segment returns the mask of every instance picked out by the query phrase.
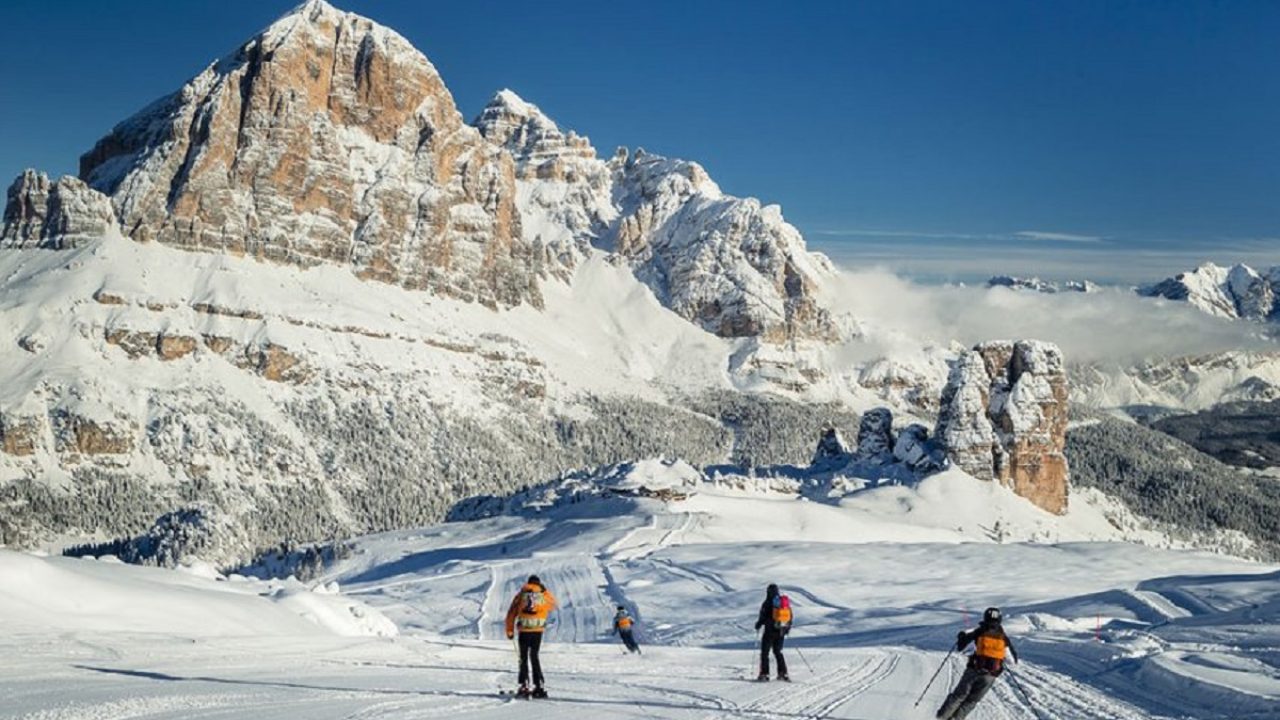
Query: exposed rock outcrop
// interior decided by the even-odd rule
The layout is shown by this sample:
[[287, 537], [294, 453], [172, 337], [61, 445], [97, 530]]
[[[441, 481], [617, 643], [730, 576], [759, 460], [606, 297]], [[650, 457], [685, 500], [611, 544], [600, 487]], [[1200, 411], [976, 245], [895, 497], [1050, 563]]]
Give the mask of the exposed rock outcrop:
[[999, 481], [1049, 512], [1062, 513], [1067, 509], [1068, 469], [1064, 453], [1068, 415], [1068, 388], [1061, 350], [1052, 344], [1036, 341], [983, 343], [962, 354], [955, 364], [944, 393], [935, 436], [940, 440], [952, 462], [979, 479]]
[[61, 411], [55, 415], [55, 435], [58, 451], [67, 454], [94, 455], [122, 455], [130, 453], [134, 448], [134, 438], [137, 429], [128, 421], [120, 418], [107, 419], [87, 416], [74, 411]]
[[894, 441], [892, 424], [893, 420], [892, 411], [887, 408], [876, 408], [866, 412], [861, 416], [857, 440], [857, 456], [860, 460], [880, 462], [889, 461], [893, 456]]
[[172, 333], [115, 328], [109, 328], [103, 333], [106, 343], [119, 347], [132, 359], [155, 357], [162, 361], [175, 361], [197, 352], [202, 344], [211, 351], [225, 358], [241, 369], [257, 373], [265, 379], [275, 382], [300, 383], [308, 380], [313, 372], [300, 355], [280, 345], [268, 342], [243, 345], [223, 336], [207, 335], [200, 337]]
[[174, 335], [165, 333], [160, 335], [157, 341], [156, 350], [160, 359], [164, 361], [177, 360], [193, 353], [198, 348], [198, 340], [194, 337], [183, 335]]
[[23, 416], [6, 413], [0, 413], [0, 452], [15, 456], [26, 456], [33, 455], [40, 446], [40, 438], [44, 424], [42, 417]]
[[919, 424], [911, 424], [897, 433], [892, 454], [895, 461], [908, 467], [918, 474], [928, 474], [945, 469], [947, 463], [945, 454], [934, 440], [930, 439], [928, 428]]
[[838, 430], [829, 427], [821, 436], [811, 461], [811, 469], [878, 481], [888, 480], [910, 482], [944, 469], [948, 465], [945, 454], [936, 442], [930, 438], [928, 430], [915, 423], [899, 431], [894, 430], [892, 410], [883, 407], [869, 410], [861, 416], [856, 446], [852, 448], [846, 445]]
[[339, 12], [321, 0], [310, 0], [183, 87], [122, 123], [81, 158], [81, 178], [111, 197], [125, 233], [139, 241], [156, 241], [185, 248], [244, 254], [272, 261], [305, 266], [323, 263], [347, 265], [362, 277], [495, 305], [539, 304], [540, 261], [521, 237], [512, 161], [463, 121], [448, 90], [430, 62], [398, 34], [357, 15]]
[[822, 466], [847, 463], [852, 454], [837, 428], [827, 428], [820, 437], [811, 462], [812, 466]]
[[0, 233], [0, 247], [62, 249], [76, 247], [90, 239], [101, 236], [117, 224], [110, 200], [75, 177], [66, 176], [52, 182], [45, 174], [26, 169], [9, 187], [4, 215], [3, 229]]

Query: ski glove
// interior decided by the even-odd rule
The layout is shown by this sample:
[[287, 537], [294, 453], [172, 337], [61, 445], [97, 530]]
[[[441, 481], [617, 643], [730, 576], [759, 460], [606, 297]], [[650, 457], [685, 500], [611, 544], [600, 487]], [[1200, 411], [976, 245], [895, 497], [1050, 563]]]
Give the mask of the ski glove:
[[957, 638], [955, 648], [958, 651], [962, 651], [966, 643], [966, 633], [963, 631], [959, 631], [957, 634]]
[[510, 641], [510, 639], [514, 639], [514, 634], [513, 632], [509, 632], [507, 633], [507, 637]]

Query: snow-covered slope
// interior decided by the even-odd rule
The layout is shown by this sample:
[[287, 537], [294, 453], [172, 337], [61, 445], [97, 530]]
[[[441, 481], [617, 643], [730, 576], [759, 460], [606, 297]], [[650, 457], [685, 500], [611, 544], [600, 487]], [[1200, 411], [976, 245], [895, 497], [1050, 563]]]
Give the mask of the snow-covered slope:
[[194, 637], [357, 636], [391, 637], [398, 633], [396, 626], [380, 613], [354, 598], [339, 596], [333, 588], [316, 587], [315, 592], [295, 581], [259, 581], [236, 576], [229, 580], [207, 566], [194, 565], [170, 572], [129, 566], [109, 557], [100, 560], [40, 557], [0, 549], [0, 609], [10, 633], [22, 635], [51, 632], [151, 634]]
[[[11, 692], [4, 711], [24, 719], [144, 715], [155, 718], [249, 716], [271, 719], [452, 716], [507, 719], [515, 707], [497, 691], [514, 685], [515, 656], [500, 627], [507, 603], [527, 574], [537, 573], [561, 601], [547, 631], [542, 659], [557, 718], [626, 718], [784, 717], [929, 719], [962, 666], [946, 649], [990, 605], [1001, 605], [1022, 657], [971, 717], [994, 719], [1218, 720], [1273, 717], [1280, 694], [1274, 659], [1280, 647], [1280, 573], [1277, 568], [1216, 556], [1111, 542], [1015, 543], [1044, 531], [1062, 540], [1115, 537], [1121, 532], [1085, 498], [1074, 499], [1065, 517], [1044, 513], [1000, 487], [950, 475], [921, 488], [881, 487], [829, 504], [723, 478], [718, 485], [701, 484], [686, 465], [649, 461], [609, 474], [598, 485], [580, 484], [508, 507], [511, 514], [365, 538], [317, 584], [338, 582], [343, 593], [393, 619], [401, 632], [395, 639], [333, 641], [312, 633], [229, 639], [202, 632], [181, 643], [173, 630], [150, 636], [85, 628], [87, 609], [63, 608], [56, 623], [0, 640], [0, 679]], [[777, 582], [795, 605], [796, 625], [786, 644], [793, 684], [752, 684], [757, 656], [752, 626], [766, 583]], [[616, 605], [626, 605], [637, 619], [643, 656], [627, 655], [607, 631]], [[203, 582], [174, 612], [186, 613], [226, 583]], [[170, 571], [135, 569], [119, 583], [160, 583]], [[22, 623], [34, 610], [7, 605], [6, 617]], [[943, 672], [918, 706], [912, 705], [938, 667]], [[15, 565], [0, 554], [0, 579], [8, 580]], [[643, 496], [641, 488], [668, 491], [667, 500]], [[83, 561], [61, 561], [97, 569], [119, 566]]]

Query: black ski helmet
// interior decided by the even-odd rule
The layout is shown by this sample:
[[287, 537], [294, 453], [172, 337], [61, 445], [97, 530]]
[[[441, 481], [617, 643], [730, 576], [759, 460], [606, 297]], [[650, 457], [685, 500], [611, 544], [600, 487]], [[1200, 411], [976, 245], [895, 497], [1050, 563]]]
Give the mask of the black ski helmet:
[[1002, 621], [1002, 614], [1000, 609], [996, 607], [989, 607], [984, 611], [983, 618], [983, 622], [987, 624], [1000, 624]]
[[536, 574], [528, 576], [527, 583], [532, 584], [540, 585], [542, 584], [538, 576]]
[[778, 596], [780, 592], [777, 584], [771, 584], [767, 586], [767, 591], [766, 593], [768, 597], [773, 597]]

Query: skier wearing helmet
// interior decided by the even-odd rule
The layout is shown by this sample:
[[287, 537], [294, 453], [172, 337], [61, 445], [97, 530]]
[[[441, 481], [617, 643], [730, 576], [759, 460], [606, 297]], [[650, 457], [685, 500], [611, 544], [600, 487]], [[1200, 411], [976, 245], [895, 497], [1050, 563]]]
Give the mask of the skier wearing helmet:
[[962, 651], [972, 642], [975, 646], [975, 652], [970, 657], [964, 673], [935, 716], [941, 720], [961, 720], [968, 715], [989, 690], [1003, 670], [1006, 651], [1017, 661], [1019, 655], [1002, 627], [1002, 614], [998, 608], [992, 607], [984, 611], [983, 618], [978, 627], [971, 631], [958, 633], [955, 647], [956, 651]]

